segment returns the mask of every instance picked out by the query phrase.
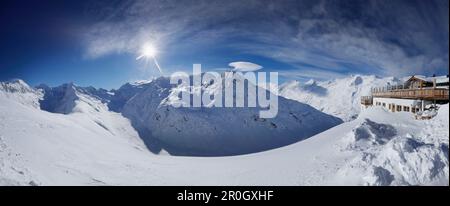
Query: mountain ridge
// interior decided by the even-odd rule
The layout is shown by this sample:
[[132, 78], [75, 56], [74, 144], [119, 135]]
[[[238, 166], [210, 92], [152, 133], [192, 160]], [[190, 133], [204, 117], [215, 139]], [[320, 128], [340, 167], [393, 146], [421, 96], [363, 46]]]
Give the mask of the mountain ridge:
[[[36, 89], [39, 94], [39, 108], [52, 113], [69, 114], [78, 112], [85, 113], [93, 113], [103, 111], [110, 111], [120, 113], [129, 120], [150, 151], [158, 154], [163, 151], [175, 155], [200, 156], [212, 156], [235, 155], [257, 152], [284, 146], [307, 138], [341, 123], [342, 121], [330, 115], [324, 114], [305, 104], [279, 97], [279, 114], [273, 119], [259, 118], [258, 111], [264, 108], [220, 108], [212, 107], [192, 108], [176, 108], [169, 99], [174, 99], [174, 92], [178, 85], [171, 85], [168, 78], [163, 77], [137, 84], [126, 83], [120, 88], [113, 91], [114, 95], [105, 90], [97, 89], [90, 87], [80, 87], [72, 83], [68, 83], [55, 87], [50, 87], [41, 84]], [[200, 88], [205, 92], [214, 92], [204, 83]], [[243, 135], [247, 138], [238, 138]]]

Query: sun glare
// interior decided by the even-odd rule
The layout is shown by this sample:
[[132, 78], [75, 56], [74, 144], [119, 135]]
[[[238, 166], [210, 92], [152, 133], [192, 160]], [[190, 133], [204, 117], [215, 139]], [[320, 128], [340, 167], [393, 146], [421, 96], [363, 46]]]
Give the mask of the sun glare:
[[145, 56], [146, 57], [151, 57], [153, 58], [157, 53], [156, 49], [153, 45], [149, 44], [145, 44], [142, 48], [141, 55]]
[[158, 53], [156, 49], [152, 44], [147, 43], [143, 45], [140, 51], [140, 53], [138, 57], [136, 59], [138, 60], [145, 57], [145, 58], [150, 59], [155, 57], [157, 53]]
[[157, 61], [155, 56], [156, 56], [158, 52], [156, 48], [151, 44], [147, 43], [143, 45], [140, 51], [140, 55], [135, 59], [137, 60], [141, 60], [139, 59], [145, 58], [146, 62], [147, 62], [152, 59], [158, 69], [161, 74], [163, 74], [161, 67], [159, 65], [158, 61]]

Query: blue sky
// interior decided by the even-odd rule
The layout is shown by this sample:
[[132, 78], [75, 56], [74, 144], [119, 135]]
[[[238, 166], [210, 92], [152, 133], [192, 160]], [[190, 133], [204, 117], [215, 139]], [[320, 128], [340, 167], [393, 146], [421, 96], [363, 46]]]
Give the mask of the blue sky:
[[106, 88], [116, 88], [128, 81], [151, 78], [160, 75], [154, 65], [137, 59], [143, 44], [152, 43], [158, 50], [157, 58], [166, 75], [176, 71], [191, 71], [193, 63], [201, 63], [204, 70], [219, 70], [228, 67], [229, 62], [240, 61], [250, 62], [263, 66], [262, 71], [279, 71], [282, 80], [293, 79], [330, 79], [352, 74], [373, 74], [383, 76], [402, 76], [414, 74], [448, 74], [449, 56], [449, 12], [448, 0], [397, 0], [393, 1], [383, 0], [304, 0], [247, 0], [243, 1], [195, 0], [174, 1], [170, 0], [125, 1], [107, 0], [94, 1], [17, 0], [13, 1], [2, 1], [0, 9], [0, 80], [21, 78], [33, 85], [44, 83], [55, 85], [67, 82]]

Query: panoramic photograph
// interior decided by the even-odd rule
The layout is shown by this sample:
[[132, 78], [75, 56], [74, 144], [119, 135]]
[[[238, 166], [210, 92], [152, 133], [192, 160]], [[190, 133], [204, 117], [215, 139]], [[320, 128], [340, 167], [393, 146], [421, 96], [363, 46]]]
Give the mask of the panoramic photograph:
[[[0, 186], [449, 186], [449, 0], [124, 0], [68, 1], [46, 0], [10, 0], [0, 2]], [[194, 194], [182, 189], [177, 200], [201, 200], [207, 202], [216, 197], [206, 194]], [[275, 193], [259, 191], [258, 195], [270, 200]]]

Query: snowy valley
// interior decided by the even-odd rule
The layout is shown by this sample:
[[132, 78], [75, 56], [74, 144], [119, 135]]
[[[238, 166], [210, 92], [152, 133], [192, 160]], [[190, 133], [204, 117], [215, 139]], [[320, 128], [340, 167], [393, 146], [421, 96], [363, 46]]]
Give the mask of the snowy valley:
[[[0, 185], [449, 185], [449, 113], [448, 104], [441, 106], [436, 117], [430, 120], [415, 120], [410, 113], [391, 113], [380, 107], [361, 109], [359, 97], [369, 92], [371, 87], [400, 82], [395, 78], [382, 78], [374, 76], [353, 76], [324, 82], [311, 81], [306, 83], [290, 82], [280, 86], [279, 110], [278, 117], [271, 119], [258, 118], [256, 110], [245, 108], [173, 108], [170, 97], [175, 87], [171, 86], [167, 78], [160, 78], [150, 81], [124, 84], [120, 89], [110, 91], [67, 84], [52, 88], [42, 84], [33, 89], [21, 80], [0, 83]], [[202, 90], [207, 90], [206, 85], [202, 85]]]

